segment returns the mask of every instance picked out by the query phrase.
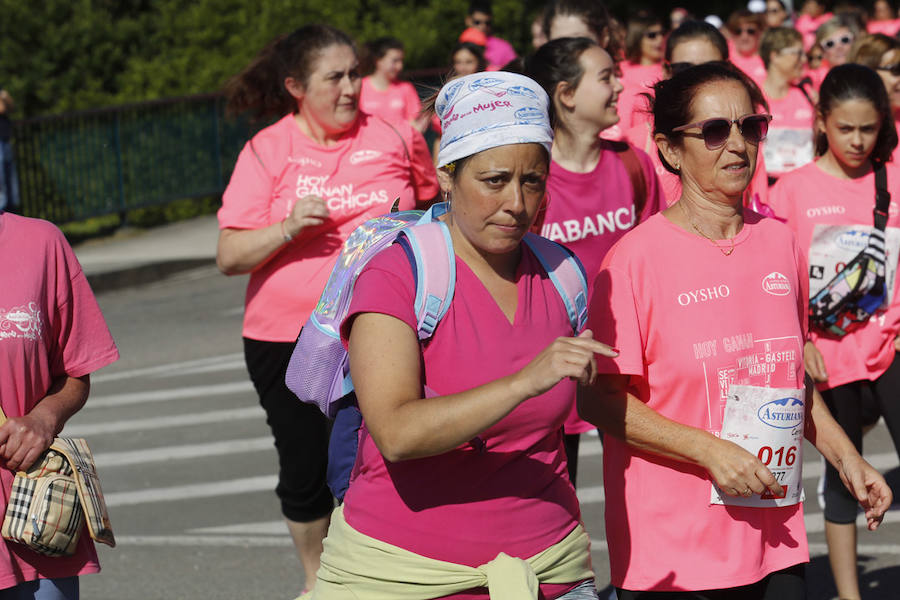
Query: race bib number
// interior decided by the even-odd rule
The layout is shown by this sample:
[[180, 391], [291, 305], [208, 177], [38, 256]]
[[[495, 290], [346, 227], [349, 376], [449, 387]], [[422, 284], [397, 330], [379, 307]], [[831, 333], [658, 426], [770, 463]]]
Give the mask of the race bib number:
[[813, 136], [811, 128], [804, 129], [770, 128], [767, 134], [767, 139], [763, 147], [766, 168], [769, 173], [778, 175], [786, 173], [812, 161], [814, 156]]
[[732, 385], [729, 389], [720, 438], [736, 444], [758, 457], [770, 470], [784, 491], [784, 496], [778, 498], [768, 490], [748, 497], [726, 495], [713, 482], [711, 493], [711, 504], [766, 508], [795, 505], [805, 499], [802, 483], [802, 455], [805, 414], [805, 393], [803, 389], [781, 388], [768, 388], [744, 385]]
[[[874, 227], [862, 225], [833, 225], [817, 224], [814, 229], [809, 253], [810, 285], [810, 298], [814, 296], [861, 251], [867, 247], [869, 236]], [[885, 267], [886, 297], [883, 307], [891, 304], [900, 253], [900, 228], [888, 227], [885, 232], [885, 244], [886, 256]]]

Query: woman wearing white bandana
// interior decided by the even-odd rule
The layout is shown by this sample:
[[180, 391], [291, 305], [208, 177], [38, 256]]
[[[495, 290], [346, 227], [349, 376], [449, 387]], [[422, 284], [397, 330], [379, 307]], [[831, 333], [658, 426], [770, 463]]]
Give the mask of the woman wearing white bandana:
[[[543, 204], [552, 135], [547, 116], [548, 97], [536, 83], [521, 75], [497, 72], [475, 74], [451, 81], [440, 91], [435, 104], [444, 132], [438, 159], [440, 185], [452, 208], [445, 218], [455, 251], [456, 285], [452, 303], [429, 342], [419, 345], [414, 308], [415, 280], [402, 246], [393, 246], [374, 256], [358, 278], [341, 337], [349, 344], [351, 372], [368, 433], [362, 437], [353, 483], [333, 516], [314, 593], [316, 599], [539, 598], [572, 600], [596, 597], [588, 537], [583, 528], [577, 498], [566, 474], [561, 431], [577, 383], [594, 380], [594, 352], [613, 357], [617, 353], [585, 331], [575, 337], [561, 297], [531, 250], [522, 241]], [[438, 395], [425, 397], [425, 384]]]

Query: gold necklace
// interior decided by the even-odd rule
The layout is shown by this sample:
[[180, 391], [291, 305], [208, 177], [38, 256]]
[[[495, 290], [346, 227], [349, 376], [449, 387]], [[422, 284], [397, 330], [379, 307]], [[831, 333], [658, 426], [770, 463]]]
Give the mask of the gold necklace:
[[735, 247], [734, 242], [734, 238], [729, 238], [730, 243], [730, 247], [724, 247], [716, 242], [717, 241], [705, 234], [694, 221], [683, 204], [683, 200], [676, 203], [681, 206], [681, 209], [687, 219], [695, 231], [701, 236], [709, 241], [726, 256], [730, 256], [733, 252]]

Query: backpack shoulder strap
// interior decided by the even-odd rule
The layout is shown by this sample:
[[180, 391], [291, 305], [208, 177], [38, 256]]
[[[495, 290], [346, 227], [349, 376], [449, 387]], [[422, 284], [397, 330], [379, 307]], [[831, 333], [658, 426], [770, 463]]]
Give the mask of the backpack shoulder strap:
[[587, 320], [587, 306], [588, 286], [586, 277], [583, 267], [578, 259], [567, 249], [563, 246], [533, 233], [527, 233], [523, 239], [547, 273], [564, 303], [573, 331], [577, 334], [583, 330]]
[[620, 141], [614, 141], [609, 144], [622, 161], [631, 182], [634, 194], [635, 222], [639, 221], [647, 200], [647, 183], [645, 174], [639, 158], [633, 147], [628, 142]]
[[437, 220], [418, 224], [403, 230], [398, 237], [398, 241], [404, 246], [413, 269], [416, 286], [414, 309], [416, 314], [418, 339], [423, 340], [430, 338], [440, 320], [445, 316], [453, 297], [455, 286], [455, 257], [449, 231], [445, 225]]
[[891, 195], [887, 188], [887, 177], [885, 165], [881, 162], [873, 164], [874, 170], [876, 193], [876, 203], [874, 211], [874, 225], [880, 231], [884, 231], [888, 220]]

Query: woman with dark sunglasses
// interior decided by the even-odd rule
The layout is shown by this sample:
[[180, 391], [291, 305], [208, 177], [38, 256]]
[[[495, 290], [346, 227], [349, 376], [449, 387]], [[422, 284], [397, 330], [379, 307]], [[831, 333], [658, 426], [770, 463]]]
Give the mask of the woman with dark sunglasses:
[[[819, 292], [852, 257], [841, 251], [851, 239], [866, 246], [872, 228], [875, 203], [875, 167], [884, 166], [888, 190], [894, 199], [900, 198], [900, 168], [888, 160], [899, 141], [887, 95], [880, 79], [871, 69], [854, 63], [833, 68], [821, 86], [815, 127], [816, 161], [783, 176], [773, 188], [769, 204], [796, 234], [802, 253], [809, 257], [809, 284], [811, 296]], [[892, 201], [886, 216], [886, 276], [888, 295], [883, 305], [861, 326], [840, 338], [812, 327], [804, 350], [804, 363], [830, 409], [857, 449], [861, 451], [864, 420], [861, 409], [865, 395], [872, 393], [896, 447], [900, 450], [900, 360], [895, 360], [900, 330], [900, 296], [896, 287], [897, 256], [900, 249], [900, 217]], [[857, 512], [855, 496], [847, 492], [841, 482], [846, 473], [828, 465], [825, 477], [825, 531], [829, 549], [829, 557], [839, 598], [860, 599], [856, 560]]]
[[726, 23], [726, 30], [729, 37], [729, 46], [732, 63], [746, 73], [757, 85], [761, 86], [766, 76], [766, 70], [759, 53], [760, 42], [764, 27], [764, 20], [761, 14], [752, 12], [746, 9], [740, 9], [731, 14]]
[[603, 429], [606, 526], [612, 578], [620, 600], [772, 598], [792, 600], [806, 597], [803, 565], [809, 558], [801, 501], [803, 428], [807, 423], [807, 437], [832, 463], [839, 464], [866, 508], [870, 527], [877, 527], [893, 496], [883, 478], [865, 462], [825, 408], [820, 396], [804, 380], [802, 354], [806, 331], [806, 268], [793, 234], [784, 224], [745, 209], [742, 200], [756, 166], [759, 144], [766, 136], [769, 117], [756, 109], [764, 103], [757, 87], [742, 72], [725, 62], [694, 66], [656, 84], [653, 108], [655, 138], [666, 167], [682, 179], [682, 193], [678, 202], [625, 235], [609, 252], [595, 281], [588, 322], [620, 350], [616, 358], [598, 357], [596, 383], [579, 391], [578, 414]]
[[618, 64], [622, 74], [621, 81], [624, 89], [619, 99], [620, 117], [619, 129], [623, 131], [633, 126], [632, 115], [640, 94], [648, 92], [652, 85], [663, 76], [662, 66], [665, 44], [665, 31], [662, 19], [648, 12], [641, 11], [629, 19], [625, 40], [625, 59]]

